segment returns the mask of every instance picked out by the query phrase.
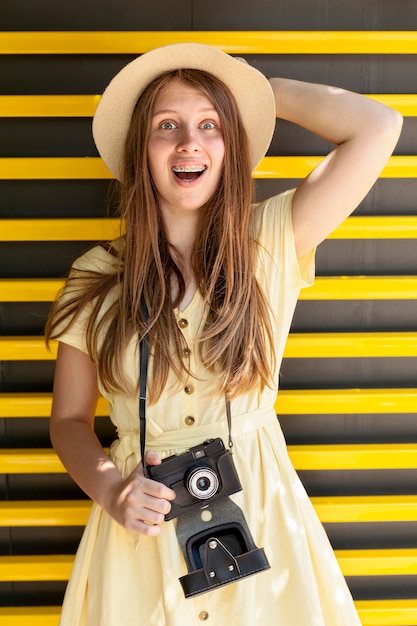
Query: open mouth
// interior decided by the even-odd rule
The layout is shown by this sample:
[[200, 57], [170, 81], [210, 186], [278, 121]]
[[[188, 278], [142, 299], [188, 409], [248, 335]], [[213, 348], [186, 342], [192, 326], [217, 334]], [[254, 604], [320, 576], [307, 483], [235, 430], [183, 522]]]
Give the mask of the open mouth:
[[188, 181], [192, 182], [200, 177], [206, 169], [206, 166], [202, 165], [198, 166], [173, 166], [172, 170], [176, 177], [184, 181]]

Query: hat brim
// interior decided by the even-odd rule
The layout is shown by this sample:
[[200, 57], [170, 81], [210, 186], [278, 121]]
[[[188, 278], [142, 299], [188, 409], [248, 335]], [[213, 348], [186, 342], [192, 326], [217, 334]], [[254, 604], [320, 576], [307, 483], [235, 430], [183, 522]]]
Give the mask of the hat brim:
[[252, 169], [256, 167], [267, 151], [275, 128], [276, 115], [275, 100], [270, 84], [264, 75], [254, 68], [211, 46], [194, 43], [181, 43], [161, 47], [141, 55], [122, 69], [111, 81], [102, 95], [93, 120], [93, 135], [99, 154], [113, 175], [120, 180], [120, 171], [125, 142], [134, 108], [141, 94], [152, 81], [164, 72], [182, 68], [197, 69], [210, 73], [225, 83], [235, 97], [249, 140]]

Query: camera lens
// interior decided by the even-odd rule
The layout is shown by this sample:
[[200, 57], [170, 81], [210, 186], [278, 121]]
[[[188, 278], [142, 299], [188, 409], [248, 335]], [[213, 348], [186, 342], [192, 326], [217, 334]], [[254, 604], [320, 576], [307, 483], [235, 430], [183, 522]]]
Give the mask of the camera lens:
[[213, 496], [218, 491], [219, 485], [219, 480], [215, 472], [211, 469], [207, 467], [198, 467], [191, 470], [187, 479], [187, 489], [191, 495], [199, 499], [207, 499]]

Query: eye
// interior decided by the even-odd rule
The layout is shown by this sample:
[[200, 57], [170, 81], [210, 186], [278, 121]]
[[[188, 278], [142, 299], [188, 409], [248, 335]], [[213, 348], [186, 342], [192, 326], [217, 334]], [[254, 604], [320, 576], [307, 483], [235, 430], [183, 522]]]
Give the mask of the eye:
[[160, 124], [160, 128], [164, 130], [173, 130], [177, 128], [176, 124], [174, 122], [170, 121], [165, 121]]
[[217, 125], [213, 122], [208, 120], [206, 121], [205, 121], [199, 126], [204, 130], [210, 130], [215, 128], [216, 126]]

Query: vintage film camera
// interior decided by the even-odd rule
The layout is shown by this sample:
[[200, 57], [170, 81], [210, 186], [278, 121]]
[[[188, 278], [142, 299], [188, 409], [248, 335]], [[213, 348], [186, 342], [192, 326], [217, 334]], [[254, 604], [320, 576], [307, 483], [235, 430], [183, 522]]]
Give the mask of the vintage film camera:
[[242, 489], [233, 461], [231, 453], [225, 447], [221, 438], [216, 438], [205, 441], [200, 445], [191, 448], [182, 454], [170, 456], [162, 461], [161, 465], [147, 466], [147, 470], [149, 478], [163, 483], [175, 491], [176, 497], [172, 504], [171, 511], [164, 517], [168, 521], [193, 510], [202, 508], [216, 500], [237, 492]]
[[[165, 517], [167, 521], [178, 517], [176, 533], [189, 572], [179, 579], [186, 598], [190, 598], [265, 570], [270, 567], [263, 549], [256, 546], [242, 511], [228, 496], [242, 489], [233, 461], [231, 452], [226, 449], [223, 442], [220, 438], [205, 441], [200, 445], [191, 448], [183, 454], [171, 456], [163, 460], [160, 466], [147, 466], [148, 476], [171, 487], [176, 493], [171, 510]], [[207, 512], [203, 515], [201, 509]]]

